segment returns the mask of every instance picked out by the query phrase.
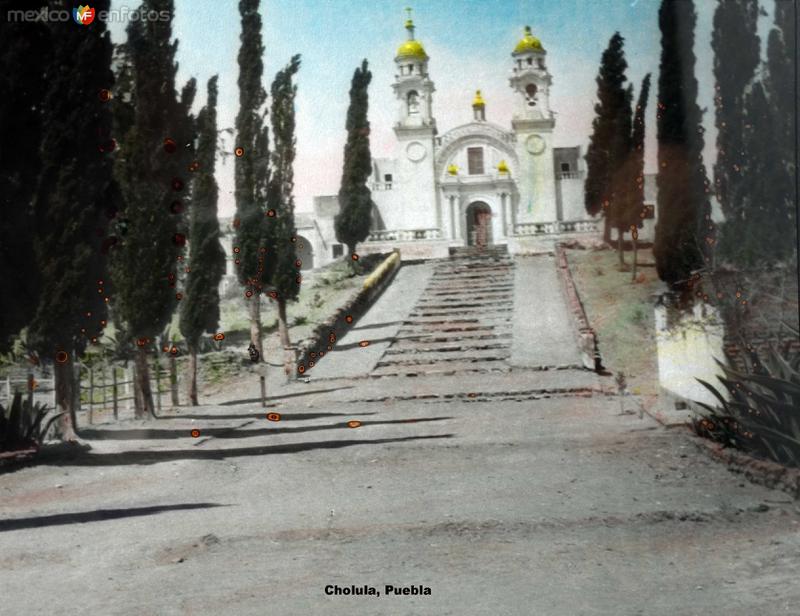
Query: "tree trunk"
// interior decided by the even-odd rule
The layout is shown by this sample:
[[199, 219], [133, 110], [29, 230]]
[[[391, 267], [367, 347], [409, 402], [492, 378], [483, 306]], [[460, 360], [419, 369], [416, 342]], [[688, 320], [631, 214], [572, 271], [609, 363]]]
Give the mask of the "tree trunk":
[[281, 345], [285, 348], [291, 345], [288, 328], [286, 308], [286, 301], [279, 297], [277, 301], [278, 305], [278, 326], [280, 337]]
[[603, 219], [604, 228], [603, 235], [603, 240], [605, 244], [610, 245], [611, 243], [611, 228], [608, 216], [604, 212]]
[[189, 377], [190, 381], [189, 392], [190, 404], [193, 406], [198, 406], [197, 369], [197, 349], [193, 344], [189, 349], [190, 354], [189, 361]]
[[68, 359], [62, 363], [56, 362], [54, 366], [54, 384], [56, 403], [56, 411], [65, 413], [58, 419], [58, 430], [63, 441], [75, 442], [78, 438], [74, 394], [75, 383], [73, 369], [72, 354], [68, 354]]
[[295, 366], [295, 360], [294, 353], [288, 350], [291, 344], [288, 328], [286, 309], [286, 301], [278, 297], [278, 327], [281, 345], [284, 350], [284, 372], [289, 380], [294, 376]]
[[169, 361], [170, 373], [171, 401], [174, 408], [179, 406], [178, 378], [177, 369], [177, 363], [175, 355], [170, 355]]
[[250, 338], [251, 342], [259, 352], [259, 361], [264, 361], [262, 328], [261, 321], [261, 316], [260, 293], [255, 293], [248, 301], [248, 307], [250, 322]]
[[140, 419], [144, 419], [150, 417], [156, 417], [153, 404], [153, 398], [150, 383], [150, 378], [146, 347], [140, 347], [136, 350], [135, 357], [135, 381], [134, 386], [137, 391], [140, 403], [140, 406], [135, 409], [135, 418]]
[[619, 261], [619, 266], [621, 271], [623, 270], [625, 265], [624, 256], [624, 233], [622, 229], [617, 229], [618, 234], [617, 243], [617, 249]]
[[633, 262], [632, 269], [632, 282], [636, 282], [637, 272], [638, 259], [637, 248], [637, 233], [633, 231], [632, 236]]

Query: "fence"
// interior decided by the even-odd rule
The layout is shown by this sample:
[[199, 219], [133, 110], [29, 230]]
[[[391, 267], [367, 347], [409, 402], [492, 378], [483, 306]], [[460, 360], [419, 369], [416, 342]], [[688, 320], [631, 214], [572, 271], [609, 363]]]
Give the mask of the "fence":
[[[79, 364], [80, 378], [78, 412], [87, 415], [89, 423], [93, 423], [96, 415], [113, 414], [114, 419], [119, 419], [120, 408], [129, 413], [134, 408], [133, 367], [101, 362], [92, 364]], [[0, 400], [7, 408], [15, 393], [19, 392], [32, 402], [45, 404], [53, 408], [56, 406], [54, 381], [52, 376], [46, 376], [38, 369], [23, 376], [8, 375], [0, 379]], [[166, 406], [178, 406], [180, 385], [183, 379], [179, 377], [177, 367], [171, 357], [166, 366], [153, 362], [150, 367], [151, 385], [157, 414]]]

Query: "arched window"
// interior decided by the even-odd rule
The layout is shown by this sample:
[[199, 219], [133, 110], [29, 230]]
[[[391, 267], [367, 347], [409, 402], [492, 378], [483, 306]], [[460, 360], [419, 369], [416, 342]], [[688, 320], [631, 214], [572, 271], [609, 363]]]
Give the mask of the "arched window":
[[413, 90], [408, 93], [407, 97], [408, 113], [410, 115], [414, 115], [419, 113], [419, 94]]
[[535, 98], [538, 90], [536, 84], [530, 83], [525, 87], [527, 101], [529, 106], [535, 106], [536, 102]]

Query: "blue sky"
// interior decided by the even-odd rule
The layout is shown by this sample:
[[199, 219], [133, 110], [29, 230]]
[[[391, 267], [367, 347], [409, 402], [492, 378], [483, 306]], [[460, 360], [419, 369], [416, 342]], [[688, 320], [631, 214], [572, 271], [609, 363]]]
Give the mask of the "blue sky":
[[[404, 39], [405, 6], [413, 6], [416, 34], [430, 57], [429, 72], [435, 84], [434, 111], [440, 134], [471, 119], [471, 102], [475, 89], [481, 89], [487, 102], [487, 120], [509, 128], [513, 96], [508, 84], [512, 49], [528, 24], [548, 52], [548, 67], [553, 76], [551, 104], [557, 114], [556, 145], [586, 147], [591, 126], [599, 60], [612, 34], [618, 30], [624, 36], [629, 78], [637, 88], [647, 71], [654, 73], [647, 122], [647, 171], [655, 171], [655, 98], [660, 48], [657, 14], [659, 0], [414, 0], [379, 0], [369, 3], [340, 0], [262, 0], [263, 36], [265, 47], [265, 86], [267, 91], [274, 75], [296, 52], [303, 56], [298, 78], [296, 187], [297, 209], [310, 211], [312, 195], [337, 193], [345, 134], [344, 127], [350, 79], [363, 58], [368, 58], [373, 76], [370, 92], [371, 145], [374, 156], [392, 156], [394, 139], [391, 128], [397, 108], [390, 86], [395, 75], [393, 58], [397, 47]], [[237, 2], [213, 0], [176, 0], [173, 33], [179, 40], [180, 81], [193, 77], [199, 81], [198, 109], [205, 101], [205, 83], [213, 74], [219, 74], [219, 127], [233, 127], [238, 104], [237, 66], [240, 26]], [[706, 107], [706, 164], [713, 164], [713, 58], [710, 46], [711, 22], [716, 1], [697, 0], [698, 20], [695, 48], [701, 107]], [[221, 215], [232, 215], [235, 207], [233, 200], [232, 162], [218, 166]], [[112, 37], [118, 42], [124, 37], [124, 24], [111, 24]], [[112, 9], [139, 4], [131, 0], [112, 0]]]

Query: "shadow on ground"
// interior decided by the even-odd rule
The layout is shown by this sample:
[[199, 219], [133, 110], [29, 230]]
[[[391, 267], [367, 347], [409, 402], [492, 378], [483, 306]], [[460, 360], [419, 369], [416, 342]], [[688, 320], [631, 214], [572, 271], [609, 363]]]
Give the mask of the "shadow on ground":
[[230, 506], [216, 503], [186, 503], [181, 504], [119, 509], [101, 509], [83, 512], [58, 514], [15, 519], [0, 520], [0, 532], [52, 526], [101, 521], [159, 514], [165, 512], [212, 508]]

